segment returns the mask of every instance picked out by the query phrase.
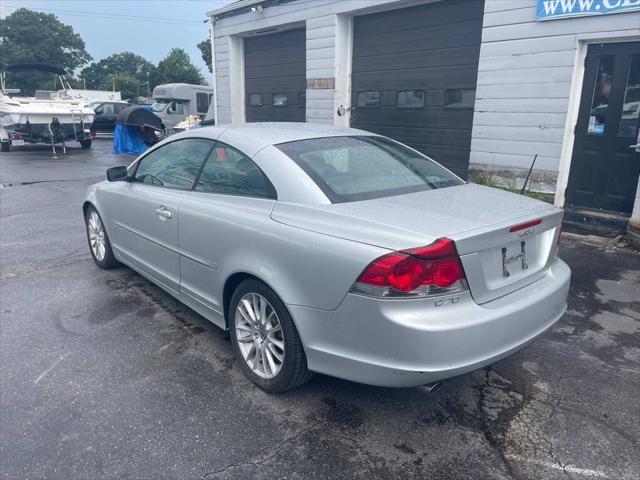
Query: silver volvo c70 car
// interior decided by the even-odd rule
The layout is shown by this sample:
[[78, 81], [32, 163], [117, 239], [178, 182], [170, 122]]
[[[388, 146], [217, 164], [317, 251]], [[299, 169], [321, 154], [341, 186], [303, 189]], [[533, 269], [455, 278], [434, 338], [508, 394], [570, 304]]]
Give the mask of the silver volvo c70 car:
[[277, 392], [298, 386], [317, 372], [373, 385], [402, 387], [426, 385], [485, 366], [522, 348], [550, 328], [565, 311], [571, 270], [557, 257], [563, 211], [551, 205], [505, 191], [467, 183], [431, 159], [410, 148], [385, 137], [358, 130], [305, 124], [264, 123], [203, 128], [172, 136], [140, 156], [130, 166], [109, 168], [106, 181], [90, 186], [83, 207], [90, 250], [96, 264], [103, 269], [126, 264], [223, 329], [227, 329], [240, 364], [248, 378], [266, 391]]

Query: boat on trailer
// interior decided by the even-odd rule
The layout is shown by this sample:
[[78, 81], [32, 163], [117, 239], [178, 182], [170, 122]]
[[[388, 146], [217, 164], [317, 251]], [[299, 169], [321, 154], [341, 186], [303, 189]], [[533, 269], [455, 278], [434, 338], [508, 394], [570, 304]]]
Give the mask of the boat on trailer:
[[[91, 108], [87, 107], [81, 99], [74, 98], [73, 91], [65, 78], [66, 72], [62, 69], [51, 65], [28, 63], [20, 63], [6, 66], [0, 74], [0, 143], [2, 152], [9, 152], [11, 147], [26, 144], [50, 144], [55, 158], [56, 154], [56, 145], [61, 145], [66, 154], [66, 142], [73, 141], [78, 141], [82, 148], [90, 148], [92, 139], [90, 127], [94, 119], [95, 113]], [[63, 87], [66, 94], [51, 98], [22, 97], [11, 95], [6, 87], [6, 72], [17, 71], [22, 70], [36, 70], [55, 74]]]

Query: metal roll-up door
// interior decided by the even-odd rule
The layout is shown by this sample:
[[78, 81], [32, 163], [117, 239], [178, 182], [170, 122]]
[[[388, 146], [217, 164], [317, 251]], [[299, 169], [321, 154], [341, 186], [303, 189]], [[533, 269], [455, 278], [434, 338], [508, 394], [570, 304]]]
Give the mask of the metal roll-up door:
[[282, 32], [252, 37], [244, 39], [245, 94], [246, 122], [275, 121], [305, 122], [306, 66], [306, 38], [305, 29], [301, 28]]
[[384, 135], [409, 145], [430, 156], [464, 178], [467, 177], [481, 37], [484, 2], [480, 0], [446, 0], [429, 4], [355, 17], [352, 77], [352, 126]]

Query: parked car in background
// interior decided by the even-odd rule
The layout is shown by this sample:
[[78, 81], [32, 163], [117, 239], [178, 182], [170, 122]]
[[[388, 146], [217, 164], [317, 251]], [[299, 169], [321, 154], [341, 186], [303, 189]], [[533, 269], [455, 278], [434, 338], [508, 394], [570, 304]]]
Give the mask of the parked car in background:
[[97, 134], [113, 134], [115, 129], [116, 121], [117, 117], [121, 110], [130, 105], [126, 102], [122, 101], [95, 101], [88, 104], [95, 112], [94, 120], [91, 131]]
[[204, 118], [209, 111], [213, 94], [213, 89], [207, 86], [182, 83], [175, 83], [156, 86], [153, 91], [153, 96], [154, 102], [152, 106], [152, 111], [160, 117], [167, 131], [171, 131], [177, 124], [189, 116], [193, 115]]
[[113, 167], [106, 172], [109, 180], [90, 187], [83, 206], [91, 255], [99, 267], [108, 268], [125, 263], [222, 328], [228, 329], [241, 367], [250, 380], [267, 391], [283, 391], [305, 382], [313, 371], [363, 383], [399, 387], [425, 385], [483, 367], [517, 351], [547, 331], [565, 312], [571, 271], [557, 256], [563, 211], [553, 205], [501, 190], [467, 183], [425, 155], [385, 137], [358, 130], [307, 124], [266, 123], [201, 128], [174, 135], [158, 144], [127, 167]]

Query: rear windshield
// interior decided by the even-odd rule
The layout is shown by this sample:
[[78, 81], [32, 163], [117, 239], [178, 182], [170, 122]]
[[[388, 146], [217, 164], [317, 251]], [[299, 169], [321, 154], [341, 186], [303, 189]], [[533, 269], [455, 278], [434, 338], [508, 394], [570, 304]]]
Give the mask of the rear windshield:
[[369, 136], [341, 136], [296, 141], [275, 145], [283, 152], [292, 159], [306, 172], [333, 203], [347, 202], [370, 199], [459, 185], [464, 184], [462, 180], [429, 158], [398, 143], [386, 138]]

